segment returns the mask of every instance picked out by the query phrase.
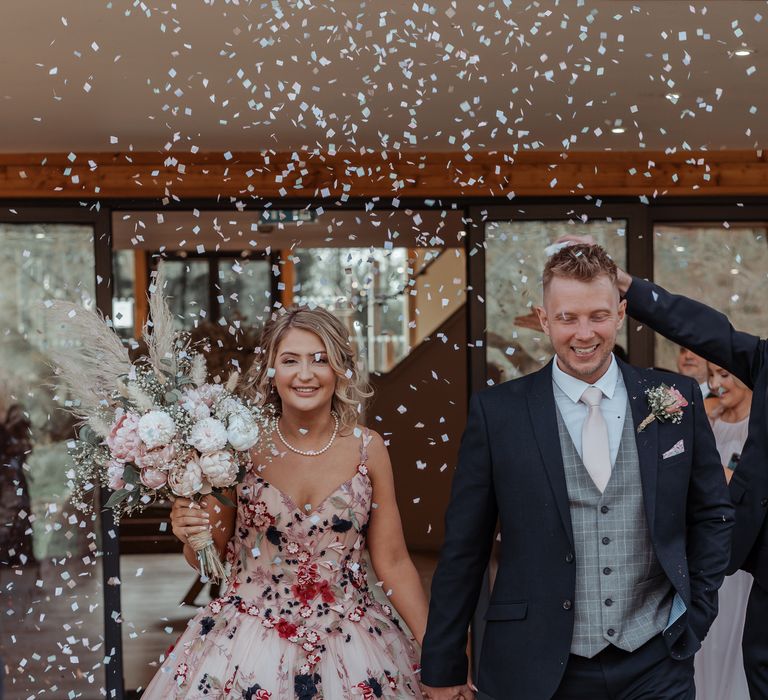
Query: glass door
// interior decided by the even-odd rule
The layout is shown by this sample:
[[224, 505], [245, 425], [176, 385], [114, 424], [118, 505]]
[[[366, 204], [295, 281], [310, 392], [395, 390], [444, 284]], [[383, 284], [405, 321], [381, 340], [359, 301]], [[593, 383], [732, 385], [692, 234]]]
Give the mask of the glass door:
[[3, 599], [3, 623], [0, 632], [0, 656], [6, 671], [1, 694], [6, 700], [29, 698], [43, 692], [52, 697], [102, 698], [109, 688], [120, 688], [119, 636], [115, 635], [116, 579], [105, 585], [114, 574], [113, 540], [105, 533], [111, 524], [97, 513], [89, 517], [74, 508], [70, 500], [73, 487], [68, 444], [77, 431], [74, 419], [60, 407], [66, 398], [53, 373], [51, 352], [62, 342], [87, 343], [87, 339], [62, 339], [46, 316], [46, 301], [62, 299], [109, 314], [105, 292], [109, 275], [102, 249], [108, 250], [108, 224], [102, 216], [80, 211], [51, 209], [44, 216], [59, 223], [43, 223], [43, 212], [8, 212], [0, 224], [0, 388], [0, 582]]
[[[471, 365], [472, 390], [518, 377], [540, 369], [552, 358], [552, 348], [538, 321], [534, 308], [542, 302], [541, 276], [546, 259], [545, 248], [561, 237], [569, 235], [590, 235], [605, 248], [619, 266], [626, 269], [628, 265], [628, 243], [632, 207], [624, 210], [618, 207], [559, 207], [541, 205], [517, 208], [497, 207], [471, 210], [469, 250], [470, 285], [473, 291], [470, 301], [470, 318], [472, 358]], [[616, 352], [626, 358], [630, 342], [625, 324], [618, 338]]]
[[[748, 222], [730, 223], [656, 223], [654, 227], [654, 281], [669, 290], [701, 301], [727, 315], [735, 328], [762, 336], [768, 324], [768, 310], [765, 303], [766, 270], [768, 270], [768, 228], [765, 224]], [[656, 333], [655, 338], [655, 364], [660, 367], [693, 375], [691, 371], [678, 367], [679, 347]], [[700, 375], [699, 382], [706, 382], [706, 376]]]

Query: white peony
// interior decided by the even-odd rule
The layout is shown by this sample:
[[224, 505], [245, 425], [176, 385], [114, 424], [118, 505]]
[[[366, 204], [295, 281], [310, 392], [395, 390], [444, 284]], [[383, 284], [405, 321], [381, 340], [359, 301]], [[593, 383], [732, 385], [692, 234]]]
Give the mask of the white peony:
[[153, 410], [141, 417], [138, 423], [138, 433], [140, 438], [144, 442], [148, 449], [151, 449], [165, 445], [169, 443], [176, 433], [176, 426], [173, 420], [165, 411]]
[[259, 437], [259, 430], [257, 425], [249, 413], [247, 412], [239, 412], [230, 414], [227, 423], [227, 435], [229, 442], [236, 451], [246, 451], [255, 445]]
[[220, 421], [214, 418], [206, 418], [197, 422], [192, 428], [188, 441], [196, 449], [202, 454], [208, 454], [222, 449], [226, 446], [228, 438], [226, 426]]
[[203, 479], [201, 465], [195, 460], [190, 460], [185, 467], [177, 467], [169, 474], [168, 483], [174, 494], [182, 497], [189, 498], [201, 491], [203, 488]]
[[182, 406], [194, 420], [201, 420], [211, 416], [211, 409], [204, 403], [183, 402]]
[[213, 487], [221, 488], [225, 488], [233, 485], [238, 473], [238, 466], [234, 461], [230, 452], [222, 450], [200, 457], [199, 464], [203, 474]]

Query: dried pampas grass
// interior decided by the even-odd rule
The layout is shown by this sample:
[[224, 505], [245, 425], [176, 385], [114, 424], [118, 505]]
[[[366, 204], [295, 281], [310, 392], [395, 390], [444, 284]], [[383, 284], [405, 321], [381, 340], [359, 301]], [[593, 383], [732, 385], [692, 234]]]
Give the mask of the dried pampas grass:
[[127, 389], [128, 398], [132, 400], [139, 408], [145, 411], [151, 410], [154, 406], [154, 402], [152, 398], [138, 386], [138, 384], [134, 382], [129, 382]]
[[[108, 326], [104, 318], [97, 312], [88, 310], [74, 303], [59, 300], [52, 302], [46, 313], [53, 327], [52, 338], [54, 348], [51, 352], [55, 373], [68, 389], [71, 397], [79, 405], [71, 412], [85, 418], [109, 400], [112, 393], [120, 383], [120, 378], [129, 372], [131, 365], [128, 352], [118, 335]], [[81, 339], [82, 343], [73, 343], [72, 338]]]
[[87, 425], [93, 430], [95, 434], [103, 438], [107, 438], [110, 433], [110, 427], [106, 420], [98, 416], [94, 415], [88, 418]]
[[199, 387], [207, 381], [207, 361], [203, 354], [199, 352], [193, 356], [191, 365], [190, 376], [195, 386]]
[[225, 388], [228, 392], [233, 393], [235, 392], [241, 376], [239, 372], [233, 370], [230, 374], [225, 385]]
[[169, 372], [174, 376], [177, 371], [174, 345], [176, 338], [174, 327], [173, 316], [163, 293], [163, 289], [165, 282], [161, 268], [150, 287], [149, 308], [149, 319], [143, 330], [143, 337], [147, 345], [149, 358], [158, 373]]

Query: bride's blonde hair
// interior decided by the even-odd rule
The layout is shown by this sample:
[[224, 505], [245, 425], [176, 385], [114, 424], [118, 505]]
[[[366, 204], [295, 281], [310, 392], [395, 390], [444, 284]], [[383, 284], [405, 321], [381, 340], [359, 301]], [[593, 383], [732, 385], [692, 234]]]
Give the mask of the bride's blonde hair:
[[349, 430], [355, 426], [368, 398], [374, 393], [360, 374], [355, 355], [346, 328], [336, 316], [321, 307], [311, 308], [307, 306], [298, 305], [279, 311], [265, 324], [257, 351], [259, 355], [245, 377], [246, 392], [260, 407], [271, 408], [278, 415], [281, 409], [281, 401], [272, 384], [269, 370], [274, 367], [278, 346], [288, 331], [293, 328], [305, 330], [317, 335], [325, 346], [329, 364], [336, 376], [336, 384], [331, 408], [338, 414], [341, 430]]

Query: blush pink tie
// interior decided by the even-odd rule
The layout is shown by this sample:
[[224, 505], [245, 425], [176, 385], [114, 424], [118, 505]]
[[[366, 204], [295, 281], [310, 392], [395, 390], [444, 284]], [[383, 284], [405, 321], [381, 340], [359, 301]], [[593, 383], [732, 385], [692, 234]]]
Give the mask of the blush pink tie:
[[611, 465], [607, 425], [600, 409], [600, 403], [603, 397], [602, 391], [596, 387], [588, 387], [583, 393], [580, 399], [588, 408], [588, 414], [585, 420], [582, 431], [582, 460], [593, 481], [602, 494], [611, 476]]

